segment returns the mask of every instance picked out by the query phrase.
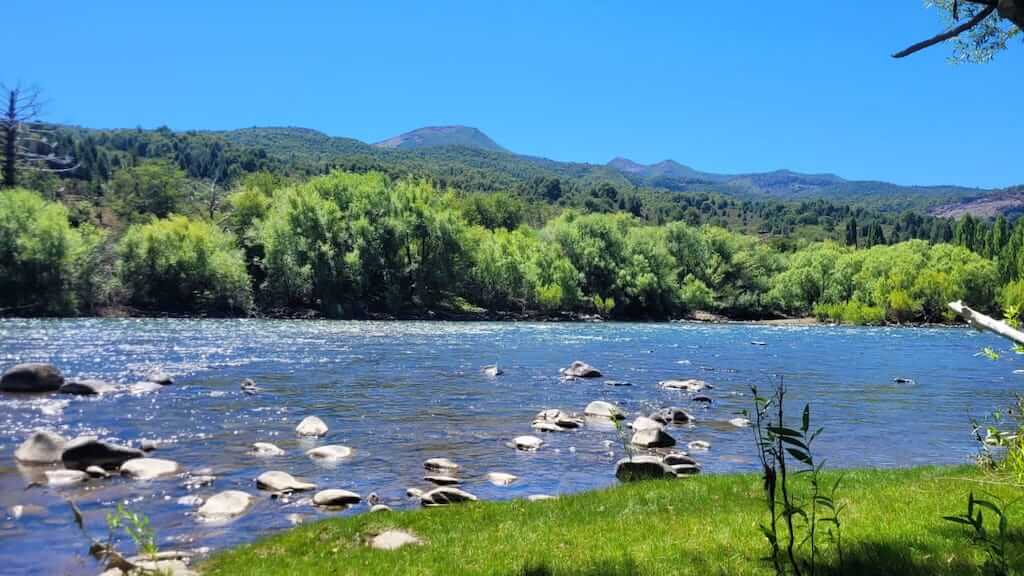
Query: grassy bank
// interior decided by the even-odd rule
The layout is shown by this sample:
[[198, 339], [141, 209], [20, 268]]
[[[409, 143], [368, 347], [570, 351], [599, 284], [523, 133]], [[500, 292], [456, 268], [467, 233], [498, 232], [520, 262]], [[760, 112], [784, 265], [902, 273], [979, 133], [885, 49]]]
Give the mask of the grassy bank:
[[[759, 480], [755, 475], [707, 475], [690, 479], [632, 484], [535, 503], [521, 501], [489, 502], [409, 512], [365, 514], [306, 525], [215, 556], [201, 568], [210, 575], [430, 574], [531, 575], [728, 574], [771, 574], [771, 567], [763, 558], [768, 548], [757, 526], [764, 519]], [[846, 472], [840, 499], [848, 504], [843, 531], [845, 564], [838, 568], [833, 549], [825, 553], [828, 574], [977, 574], [984, 555], [972, 545], [966, 528], [940, 519], [944, 515], [962, 514], [968, 492], [989, 492], [1009, 500], [1019, 490], [987, 483], [974, 468], [929, 467], [890, 471], [862, 470]], [[410, 530], [426, 542], [394, 551], [372, 550], [364, 542], [375, 534], [393, 528]], [[1023, 517], [1010, 512], [1011, 557], [1024, 549]]]

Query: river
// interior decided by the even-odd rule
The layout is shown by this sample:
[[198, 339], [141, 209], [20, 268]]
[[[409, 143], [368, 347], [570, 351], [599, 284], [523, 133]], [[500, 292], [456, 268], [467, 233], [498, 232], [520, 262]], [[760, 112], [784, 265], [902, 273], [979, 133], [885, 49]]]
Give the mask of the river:
[[[63, 498], [78, 501], [92, 535], [105, 536], [104, 514], [119, 502], [150, 517], [161, 549], [223, 548], [289, 527], [296, 514], [308, 520], [339, 514], [365, 513], [365, 504], [344, 512], [321, 512], [299, 497], [283, 503], [257, 491], [253, 479], [264, 470], [280, 469], [321, 486], [377, 494], [395, 510], [418, 505], [404, 496], [407, 486], [424, 487], [422, 461], [444, 456], [463, 464], [464, 489], [485, 500], [574, 492], [614, 484], [614, 461], [623, 455], [615, 428], [589, 423], [576, 432], [542, 434], [531, 432], [532, 416], [546, 407], [581, 412], [588, 402], [599, 398], [618, 404], [632, 416], [668, 406], [686, 407], [698, 420], [696, 426], [668, 429], [682, 446], [695, 439], [711, 442], [710, 451], [695, 454], [705, 473], [755, 471], [750, 431], [726, 423], [751, 404], [750, 385], [769, 388], [782, 373], [791, 396], [790, 412], [796, 419], [803, 402], [811, 402], [813, 424], [826, 427], [817, 449], [832, 467], [901, 466], [966, 463], [976, 451], [970, 435], [970, 420], [1009, 404], [1023, 376], [1013, 374], [1024, 362], [995, 337], [957, 328], [869, 328], [683, 324], [481, 323], [134, 319], [0, 320], [0, 368], [26, 361], [51, 361], [68, 376], [92, 377], [129, 384], [158, 369], [174, 374], [177, 383], [152, 393], [85, 397], [0, 395], [0, 572], [14, 574], [96, 574], [97, 568]], [[36, 428], [53, 429], [68, 437], [87, 434], [128, 444], [151, 438], [160, 444], [152, 456], [174, 460], [191, 472], [208, 467], [217, 478], [212, 486], [186, 489], [184, 476], [146, 482], [115, 478], [71, 488], [26, 487], [40, 472], [14, 463], [13, 450]], [[192, 507], [176, 503], [184, 495], [207, 496], [224, 489], [242, 489], [259, 497], [251, 511], [228, 525], [213, 526], [196, 522]], [[657, 388], [661, 379], [693, 377], [713, 383], [712, 405], [693, 404], [686, 394]], [[329, 443], [354, 447], [354, 457], [329, 466], [303, 455], [308, 448]], [[604, 371], [605, 379], [560, 382], [559, 369], [579, 358]], [[322, 440], [299, 439], [293, 429], [307, 414], [321, 417], [331, 430]], [[546, 440], [538, 453], [523, 453], [507, 445], [514, 436], [532, 433]], [[256, 441], [277, 443], [287, 454], [269, 460], [248, 454]], [[520, 478], [510, 486], [493, 486], [482, 477], [488, 471], [508, 472]], [[238, 389], [243, 377], [255, 380], [261, 391], [249, 396]], [[976, 355], [986, 345], [1005, 353], [998, 362]], [[498, 363], [505, 373], [495, 379], [481, 374], [481, 366]], [[15, 520], [9, 509], [24, 505], [25, 515]], [[608, 386], [606, 380], [627, 381], [631, 386]]]

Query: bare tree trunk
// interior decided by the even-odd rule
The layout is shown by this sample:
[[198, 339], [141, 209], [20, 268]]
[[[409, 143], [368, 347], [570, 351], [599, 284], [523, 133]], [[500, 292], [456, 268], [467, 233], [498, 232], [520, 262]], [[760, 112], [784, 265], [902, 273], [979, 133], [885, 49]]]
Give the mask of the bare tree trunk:
[[1017, 344], [1024, 346], [1024, 333], [1010, 326], [1004, 322], [996, 320], [984, 314], [978, 312], [965, 305], [960, 301], [956, 301], [948, 304], [949, 308], [956, 312], [973, 327], [980, 331], [990, 331]]
[[4, 145], [4, 153], [3, 176], [4, 186], [12, 188], [16, 186], [17, 133], [18, 131], [17, 112], [16, 101], [17, 103], [17, 90], [11, 90], [9, 94], [9, 103], [7, 111], [5, 115], [5, 122], [3, 127]]

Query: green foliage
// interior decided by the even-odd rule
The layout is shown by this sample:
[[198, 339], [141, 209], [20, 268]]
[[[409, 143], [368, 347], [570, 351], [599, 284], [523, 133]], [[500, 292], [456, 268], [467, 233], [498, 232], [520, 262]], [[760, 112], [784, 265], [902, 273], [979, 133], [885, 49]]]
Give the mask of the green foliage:
[[146, 215], [154, 215], [161, 218], [180, 211], [188, 197], [187, 182], [184, 171], [165, 161], [153, 161], [122, 169], [115, 173], [110, 185], [111, 204], [119, 216], [130, 221], [144, 220]]
[[[972, 541], [985, 552], [986, 558], [982, 568], [982, 573], [987, 576], [1009, 576], [1011, 572], [1007, 547], [1009, 537], [1008, 520], [1005, 512], [1009, 506], [1005, 503], [990, 500], [976, 499], [972, 491], [968, 498], [966, 511], [963, 515], [943, 516], [945, 520], [970, 527], [972, 531]], [[995, 516], [996, 531], [992, 532], [986, 524], [983, 511], [987, 511]]]
[[22, 189], [12, 189], [0, 192], [0, 306], [49, 313], [71, 313], [79, 309], [89, 310], [98, 298], [99, 291], [95, 286], [95, 276], [100, 270], [99, 260], [104, 235], [92, 227], [74, 228], [69, 225], [67, 208], [59, 204], [43, 200], [38, 194]]
[[132, 225], [117, 244], [117, 272], [121, 282], [129, 292], [129, 302], [142, 308], [177, 311], [245, 314], [251, 306], [251, 293], [242, 253], [236, 246], [234, 236], [209, 223], [191, 220], [183, 216], [174, 216], [144, 224]]
[[106, 516], [107, 527], [112, 539], [113, 535], [122, 530], [130, 537], [135, 544], [139, 555], [154, 556], [158, 553], [155, 530], [151, 527], [148, 517], [143, 514], [131, 511], [118, 502], [115, 512], [108, 512]]

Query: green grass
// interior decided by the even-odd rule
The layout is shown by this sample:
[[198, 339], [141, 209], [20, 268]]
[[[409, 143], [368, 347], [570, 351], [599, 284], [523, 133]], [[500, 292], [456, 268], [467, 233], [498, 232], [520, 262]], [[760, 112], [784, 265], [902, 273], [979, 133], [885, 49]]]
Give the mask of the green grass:
[[[523, 576], [559, 575], [604, 576], [642, 574], [772, 574], [771, 566], [763, 559], [768, 547], [757, 525], [765, 518], [758, 477], [751, 475], [707, 475], [683, 480], [636, 483], [534, 503], [522, 501], [486, 502], [407, 512], [364, 514], [306, 525], [215, 556], [200, 568], [208, 575], [319, 575], [323, 574], [438, 575], [469, 574]], [[900, 470], [855, 470], [845, 472], [840, 500], [848, 504], [843, 533], [845, 564], [838, 567], [833, 549], [824, 552], [826, 567], [818, 574], [977, 574], [984, 555], [972, 545], [967, 530], [940, 518], [964, 512], [968, 492], [989, 493], [1008, 500], [1018, 496], [1019, 489], [985, 482], [985, 477], [973, 467], [926, 467]], [[394, 551], [375, 551], [364, 545], [368, 537], [393, 527], [411, 530], [427, 543]], [[1010, 511], [1011, 554], [1024, 550], [1024, 533], [1019, 529], [1021, 517]]]

